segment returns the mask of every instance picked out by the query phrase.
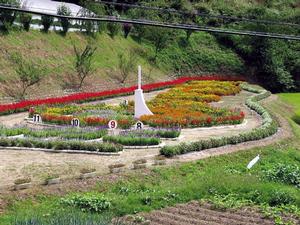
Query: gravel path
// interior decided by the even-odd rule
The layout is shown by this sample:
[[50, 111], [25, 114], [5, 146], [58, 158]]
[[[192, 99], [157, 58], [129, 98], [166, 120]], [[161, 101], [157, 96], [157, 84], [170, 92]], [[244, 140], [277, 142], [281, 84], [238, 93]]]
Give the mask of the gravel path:
[[[30, 176], [35, 183], [41, 182], [48, 172], [60, 174], [62, 178], [67, 178], [70, 176], [76, 176], [79, 172], [81, 168], [92, 167], [96, 168], [100, 174], [104, 174], [108, 172], [108, 165], [119, 163], [125, 163], [127, 168], [131, 168], [134, 160], [142, 158], [151, 159], [159, 153], [159, 149], [148, 149], [126, 150], [119, 156], [105, 156], [78, 154], [52, 153], [30, 151], [20, 151], [0, 149], [0, 188], [5, 188], [12, 185], [14, 180], [19, 177]], [[245, 108], [244, 104], [245, 98], [252, 94], [243, 91], [238, 96], [229, 96], [222, 98], [222, 102], [214, 103], [215, 106], [224, 106], [234, 104], [238, 107], [242, 108], [246, 113], [246, 123], [240, 125], [223, 127], [209, 128], [185, 129], [182, 133], [183, 138], [178, 142], [185, 141], [193, 141], [198, 139], [221, 135], [228, 135], [234, 133], [242, 132], [253, 128], [259, 126], [261, 122], [259, 117], [254, 113]], [[284, 136], [285, 129], [283, 129], [274, 136], [258, 142], [250, 142], [233, 146], [229, 146], [192, 153], [180, 156], [175, 159], [169, 159], [168, 163], [172, 163], [195, 160], [212, 156], [248, 149], [254, 146], [265, 145], [273, 142], [278, 138]], [[24, 118], [27, 114], [27, 112], [0, 117], [0, 123], [8, 126], [19, 125], [23, 123]], [[104, 101], [111, 104], [116, 104], [125, 99], [129, 99], [133, 96], [128, 96], [107, 100]], [[150, 99], [162, 91], [158, 91], [145, 94], [146, 99]], [[174, 141], [169, 141], [168, 144], [174, 144], [179, 143]], [[150, 165], [154, 161], [149, 161]]]

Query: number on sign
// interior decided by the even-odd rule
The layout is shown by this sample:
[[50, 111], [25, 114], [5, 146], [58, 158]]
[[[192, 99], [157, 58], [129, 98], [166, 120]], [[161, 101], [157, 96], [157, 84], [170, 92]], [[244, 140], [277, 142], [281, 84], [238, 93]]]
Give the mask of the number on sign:
[[110, 129], [116, 129], [117, 127], [117, 122], [118, 121], [113, 120], [109, 121], [108, 126]]
[[135, 129], [139, 130], [143, 129], [144, 125], [141, 121], [138, 121], [135, 125]]
[[71, 120], [71, 125], [75, 127], [79, 127], [80, 123], [79, 119], [75, 118]]
[[34, 116], [33, 114], [33, 122], [36, 123], [41, 123], [42, 121], [42, 119], [40, 115], [39, 114], [35, 114]]

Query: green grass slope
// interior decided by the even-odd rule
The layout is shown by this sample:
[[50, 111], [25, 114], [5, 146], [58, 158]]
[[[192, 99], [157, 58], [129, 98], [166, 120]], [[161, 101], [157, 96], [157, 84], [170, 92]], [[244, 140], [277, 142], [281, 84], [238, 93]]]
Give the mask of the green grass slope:
[[[119, 73], [117, 67], [119, 54], [129, 55], [133, 51], [137, 58], [137, 63], [143, 66], [144, 82], [150, 82], [167, 79], [169, 75], [173, 75], [174, 73], [181, 72], [185, 75], [190, 75], [208, 73], [214, 73], [241, 74], [243, 70], [243, 63], [237, 55], [232, 51], [220, 46], [212, 35], [204, 33], [197, 33], [192, 36], [189, 43], [182, 45], [181, 41], [185, 34], [183, 31], [181, 36], [172, 40], [164, 50], [158, 54], [157, 60], [153, 62], [154, 46], [148, 41], [144, 39], [141, 43], [136, 41], [130, 36], [126, 39], [120, 34], [112, 38], [104, 32], [98, 34], [94, 39], [83, 34], [69, 32], [66, 37], [54, 32], [46, 34], [39, 31], [34, 31], [26, 32], [15, 29], [6, 35], [0, 35], [0, 82], [6, 80], [14, 80], [16, 76], [12, 65], [7, 56], [13, 53], [18, 52], [28, 59], [34, 60], [41, 60], [48, 70], [49, 74], [43, 81], [41, 85], [30, 90], [32, 96], [49, 94], [58, 95], [62, 94], [62, 80], [70, 74], [74, 73], [74, 57], [73, 44], [83, 49], [87, 43], [89, 39], [94, 42], [97, 47], [94, 60], [94, 64], [96, 69], [92, 77], [88, 79], [85, 86], [85, 90], [98, 90], [108, 87], [107, 82], [111, 88], [117, 87], [117, 84], [112, 85], [110, 74], [114, 71], [114, 73]], [[131, 85], [135, 80], [135, 72], [132, 72], [125, 85]], [[190, 68], [198, 68], [196, 71]]]

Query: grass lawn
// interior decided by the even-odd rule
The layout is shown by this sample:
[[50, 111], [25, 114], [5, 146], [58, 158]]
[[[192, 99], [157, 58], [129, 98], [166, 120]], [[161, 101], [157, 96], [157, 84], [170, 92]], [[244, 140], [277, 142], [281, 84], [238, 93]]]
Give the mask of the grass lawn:
[[[243, 205], [254, 205], [258, 206], [271, 216], [276, 218], [278, 210], [300, 215], [300, 187], [298, 183], [300, 175], [300, 156], [299, 145], [300, 127], [290, 120], [295, 137], [267, 147], [253, 149], [248, 151], [215, 157], [168, 167], [162, 167], [128, 174], [121, 180], [114, 182], [100, 182], [90, 191], [86, 193], [70, 193], [64, 197], [66, 203], [62, 203], [62, 197], [37, 194], [34, 198], [21, 201], [10, 199], [12, 203], [4, 215], [0, 216], [0, 225], [7, 225], [17, 216], [23, 218], [48, 218], [52, 217], [60, 212], [77, 214], [82, 210], [86, 210], [85, 216], [94, 216], [99, 214], [91, 213], [89, 209], [96, 210], [95, 202], [109, 201], [112, 205], [108, 211], [114, 216], [119, 216], [157, 209], [176, 204], [197, 200], [208, 199], [216, 204], [231, 208]], [[246, 169], [247, 163], [258, 154], [261, 156], [261, 160], [250, 170]], [[278, 101], [278, 107], [272, 106], [275, 111], [282, 112], [280, 105], [282, 101]], [[280, 171], [286, 171], [282, 177]], [[101, 204], [96, 205], [102, 208]]]
[[294, 107], [296, 111], [299, 110], [300, 110], [300, 93], [283, 93], [279, 94], [279, 95], [281, 99], [289, 104], [290, 104]]

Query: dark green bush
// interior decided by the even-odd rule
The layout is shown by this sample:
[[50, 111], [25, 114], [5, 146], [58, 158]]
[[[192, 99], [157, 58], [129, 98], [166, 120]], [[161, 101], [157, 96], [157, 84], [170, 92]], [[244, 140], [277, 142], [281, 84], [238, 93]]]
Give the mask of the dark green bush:
[[100, 195], [92, 194], [94, 195], [82, 195], [78, 194], [69, 197], [63, 198], [61, 201], [62, 203], [70, 206], [74, 206], [79, 208], [83, 211], [100, 212], [107, 210], [111, 208], [111, 204], [110, 200], [106, 199], [104, 196]]
[[265, 177], [269, 180], [271, 181], [280, 182], [291, 185], [295, 185], [296, 187], [300, 188], [300, 169], [297, 165], [277, 164], [272, 168], [265, 171], [264, 172]]
[[295, 198], [290, 193], [282, 191], [274, 191], [270, 193], [270, 196], [268, 200], [268, 204], [271, 206], [275, 206], [291, 204], [291, 203], [295, 202]]

